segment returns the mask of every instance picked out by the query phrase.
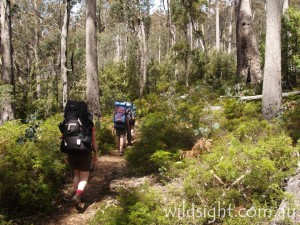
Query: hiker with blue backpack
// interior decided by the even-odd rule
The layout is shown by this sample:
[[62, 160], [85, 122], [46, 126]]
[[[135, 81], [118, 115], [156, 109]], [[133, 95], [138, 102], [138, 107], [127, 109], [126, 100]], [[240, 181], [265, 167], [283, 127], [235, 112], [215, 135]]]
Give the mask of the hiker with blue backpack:
[[127, 131], [129, 128], [129, 120], [128, 115], [129, 117], [128, 111], [129, 113], [128, 108], [129, 104], [126, 102], [115, 102], [115, 109], [113, 117], [114, 127], [116, 131], [117, 137], [117, 143], [119, 155], [121, 156], [123, 155], [126, 144], [126, 137]]
[[[91, 166], [92, 162], [96, 163], [97, 159], [97, 154], [96, 131], [93, 121], [93, 116], [88, 110], [86, 102], [79, 101], [69, 100], [66, 105], [64, 112], [64, 120], [59, 124], [59, 128], [62, 134], [61, 143], [60, 148], [62, 152], [67, 154], [67, 160], [73, 172], [73, 196], [71, 200], [78, 206], [81, 204], [81, 197], [83, 193], [89, 178], [89, 173]], [[92, 152], [94, 153], [92, 156]]]

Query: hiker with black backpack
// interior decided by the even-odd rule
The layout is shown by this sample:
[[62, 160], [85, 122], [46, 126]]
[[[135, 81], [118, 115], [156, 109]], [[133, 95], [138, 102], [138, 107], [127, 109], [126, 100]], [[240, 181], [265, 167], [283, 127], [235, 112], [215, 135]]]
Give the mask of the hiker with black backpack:
[[64, 120], [59, 126], [61, 133], [62, 131], [61, 151], [67, 154], [67, 160], [73, 172], [73, 186], [74, 190], [73, 192], [73, 196], [71, 200], [77, 205], [81, 204], [81, 198], [89, 177], [89, 173], [92, 162], [96, 163], [97, 159], [97, 151], [96, 134], [96, 130], [94, 126], [92, 114], [88, 110], [86, 102], [79, 101], [69, 100], [66, 105], [64, 113]]
[[128, 110], [126, 106], [126, 102], [115, 102], [116, 109], [115, 109], [113, 117], [114, 127], [116, 131], [117, 139], [117, 143], [119, 155], [121, 156], [123, 155], [126, 144], [126, 134], [129, 127]]

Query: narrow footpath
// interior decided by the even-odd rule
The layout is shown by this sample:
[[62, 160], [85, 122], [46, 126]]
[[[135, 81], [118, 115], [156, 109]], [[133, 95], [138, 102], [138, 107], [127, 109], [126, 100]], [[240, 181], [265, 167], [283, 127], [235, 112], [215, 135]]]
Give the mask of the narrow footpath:
[[74, 206], [71, 202], [66, 200], [64, 197], [71, 193], [72, 187], [72, 182], [70, 179], [70, 184], [67, 185], [61, 196], [57, 201], [53, 202], [56, 208], [55, 213], [45, 221], [41, 222], [44, 225], [87, 225], [89, 220], [91, 219], [100, 208], [101, 201], [106, 201], [113, 198], [113, 194], [110, 190], [110, 182], [116, 179], [121, 179], [125, 176], [126, 172], [126, 160], [122, 157], [119, 156], [117, 151], [111, 151], [111, 153], [107, 155], [99, 157], [97, 162], [93, 170], [90, 175], [89, 181], [85, 190], [84, 194], [82, 198], [83, 202], [80, 208]]

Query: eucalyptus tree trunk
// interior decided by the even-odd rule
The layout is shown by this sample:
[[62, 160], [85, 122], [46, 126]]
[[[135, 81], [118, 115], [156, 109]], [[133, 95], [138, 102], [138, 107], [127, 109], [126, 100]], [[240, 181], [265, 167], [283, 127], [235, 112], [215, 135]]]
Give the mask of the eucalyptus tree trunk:
[[264, 67], [264, 76], [262, 96], [262, 110], [263, 116], [267, 119], [273, 119], [280, 110], [282, 101], [281, 71], [281, 5], [280, 1], [268, 0], [266, 1], [267, 11], [266, 36], [265, 62]]
[[200, 35], [201, 33], [201, 38], [199, 38], [199, 41], [201, 45], [202, 50], [205, 52], [206, 52], [206, 46], [205, 37], [205, 33], [204, 24], [201, 24], [201, 28]]
[[245, 78], [245, 82], [252, 83], [260, 83], [262, 79], [261, 67], [260, 62], [258, 48], [256, 38], [253, 27], [252, 15], [250, 3], [250, 0], [236, 0], [236, 19], [237, 23], [236, 27], [237, 27], [236, 31], [237, 51], [237, 75]]
[[145, 27], [144, 23], [142, 19], [139, 19], [138, 34], [139, 43], [140, 57], [140, 76], [141, 74], [140, 81], [140, 85], [139, 96], [142, 97], [144, 92], [146, 82], [147, 74], [147, 70], [148, 54], [146, 36], [145, 31]]
[[161, 61], [161, 37], [159, 34], [158, 41], [158, 62], [160, 65]]
[[188, 46], [183, 50], [185, 51], [184, 58], [184, 67], [185, 83], [186, 87], [188, 87], [190, 82], [189, 72], [190, 62], [190, 53], [192, 49], [191, 28], [191, 21], [190, 21], [186, 24], [185, 33], [186, 43], [188, 43]]
[[13, 69], [12, 51], [11, 30], [11, 8], [9, 0], [1, 0], [0, 12], [1, 14], [1, 45], [2, 67], [2, 71], [1, 78], [2, 86], [6, 88], [1, 88], [2, 90], [4, 89], [3, 93], [0, 93], [2, 95], [0, 99], [1, 104], [0, 113], [1, 116], [0, 121], [0, 125], [9, 120], [14, 119], [13, 104], [12, 102], [13, 98]]
[[216, 40], [215, 47], [218, 52], [220, 49], [220, 30], [219, 15], [219, 0], [216, 0], [215, 4], [216, 4], [215, 8], [216, 12], [216, 38], [215, 36]]
[[282, 0], [282, 13], [286, 13], [285, 12], [289, 7], [289, 0]]
[[234, 10], [233, 3], [231, 3], [230, 8], [230, 20], [229, 24], [228, 39], [228, 54], [231, 54], [232, 50], [232, 28], [233, 20]]
[[[194, 33], [199, 33], [199, 26], [197, 21], [194, 21], [196, 22], [192, 23], [193, 28], [192, 29], [196, 32]], [[195, 37], [194, 45], [194, 49], [198, 49], [199, 47], [200, 40], [199, 37]]]
[[40, 44], [40, 40], [39, 21], [39, 17], [38, 13], [39, 13], [38, 9], [38, 5], [37, 0], [34, 1], [35, 19], [35, 23], [34, 32], [35, 36], [34, 41], [34, 50], [35, 62], [35, 66], [34, 70], [36, 75], [36, 94], [37, 98], [40, 98], [41, 96], [41, 76], [39, 68], [40, 66], [39, 52]]
[[65, 108], [68, 98], [68, 78], [67, 59], [67, 50], [68, 32], [70, 16], [70, 0], [66, 0], [65, 5], [64, 16], [62, 29], [61, 34], [61, 67], [62, 87], [62, 92], [63, 104], [63, 108]]
[[100, 118], [101, 112], [100, 113], [99, 91], [98, 71], [97, 58], [97, 40], [96, 17], [96, 0], [86, 0], [86, 79], [87, 77], [86, 84], [86, 97], [88, 106], [92, 113]]
[[171, 1], [172, 0], [166, 0], [167, 6], [167, 24], [169, 32], [169, 37], [168, 50], [173, 47], [176, 41], [175, 30], [175, 26], [173, 25], [172, 18]]
[[120, 34], [117, 34], [115, 39], [116, 49], [116, 53], [114, 59], [115, 62], [119, 62], [121, 58], [121, 38]]
[[190, 47], [190, 50], [193, 50], [194, 48], [193, 30], [194, 29], [193, 25], [194, 23], [193, 19], [190, 14], [189, 12], [188, 14], [188, 22], [186, 27], [187, 37], [186, 37]]
[[189, 15], [189, 22], [188, 26], [189, 36], [190, 49], [192, 50], [194, 49], [194, 45], [193, 41], [194, 43], [193, 36], [193, 24], [191, 20], [191, 18]]

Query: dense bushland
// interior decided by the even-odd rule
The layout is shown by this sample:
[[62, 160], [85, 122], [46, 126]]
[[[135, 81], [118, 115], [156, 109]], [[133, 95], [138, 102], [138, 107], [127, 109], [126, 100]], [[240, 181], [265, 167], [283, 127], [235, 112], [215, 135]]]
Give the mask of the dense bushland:
[[58, 121], [62, 120], [62, 116], [58, 115], [49, 118], [45, 121], [38, 120], [34, 117], [22, 124], [20, 121], [9, 121], [0, 127], [0, 178], [0, 196], [1, 200], [0, 205], [0, 214], [4, 215], [9, 219], [22, 218], [22, 222], [26, 221], [26, 217], [31, 217], [35, 215], [41, 215], [50, 212], [53, 207], [52, 202], [58, 194], [61, 187], [66, 181], [66, 165], [63, 159], [63, 156], [59, 149], [60, 139], [60, 132], [58, 128]]
[[[98, 72], [102, 94], [100, 98], [103, 118], [97, 129], [97, 137], [100, 153], [104, 154], [115, 148], [115, 137], [112, 133], [112, 119], [113, 101], [118, 100], [134, 100], [138, 108], [138, 137], [133, 148], [127, 150], [125, 155], [132, 173], [140, 175], [154, 173], [158, 175], [160, 182], [157, 186], [146, 185], [140, 188], [120, 191], [117, 199], [119, 203], [97, 214], [91, 223], [118, 224], [176, 224], [180, 213], [173, 217], [166, 217], [166, 209], [182, 207], [184, 201], [187, 207], [195, 206], [209, 209], [214, 208], [220, 202], [224, 208], [232, 205], [236, 208], [266, 207], [275, 210], [283, 195], [282, 185], [283, 179], [293, 174], [296, 164], [294, 156], [298, 151], [300, 105], [295, 97], [292, 105], [286, 104], [287, 110], [282, 112], [278, 119], [269, 124], [260, 117], [260, 104], [240, 102], [234, 99], [218, 97], [249, 95], [260, 93], [260, 87], [244, 86], [235, 76], [235, 61], [233, 55], [222, 52], [207, 51], [203, 52], [196, 50], [188, 53], [190, 58], [189, 71], [190, 86], [185, 85], [184, 61], [180, 54], [186, 51], [184, 44], [179, 42], [174, 48], [175, 54], [168, 55], [159, 63], [153, 60], [149, 63], [145, 93], [146, 97], [138, 99], [138, 64], [134, 43], [130, 50], [130, 56], [126, 62], [108, 63]], [[60, 111], [59, 99], [53, 96], [39, 99], [34, 99], [34, 92], [25, 96], [21, 87], [17, 86], [17, 118], [26, 118], [31, 113], [36, 113], [37, 117], [25, 122], [11, 121], [0, 127], [0, 223], [11, 223], [6, 221], [35, 216], [49, 213], [53, 207], [51, 203], [66, 180], [66, 166], [59, 150], [60, 134], [57, 126], [62, 117], [58, 115], [50, 116]], [[194, 159], [180, 159], [180, 151], [190, 150], [201, 137], [212, 140], [213, 148]], [[298, 68], [299, 60], [291, 55], [286, 58], [290, 64], [284, 71], [283, 81], [286, 86], [299, 76], [289, 68]], [[74, 76], [69, 97], [80, 99], [84, 98], [84, 80], [79, 76]], [[212, 218], [224, 224], [254, 224], [253, 219], [237, 217], [222, 217]], [[284, 27], [288, 32], [294, 32], [299, 16], [291, 9], [288, 13]], [[180, 218], [183, 223], [207, 223], [211, 218], [204, 216], [195, 220], [191, 218]], [[294, 52], [298, 48], [290, 45], [291, 41], [286, 35], [283, 45], [285, 52]], [[255, 218], [255, 223], [267, 222], [270, 218]], [[5, 100], [6, 88], [0, 90], [1, 94], [0, 102]], [[85, 54], [80, 53], [80, 59]]]
[[[127, 151], [126, 158], [134, 172], [140, 173], [159, 172], [160, 184], [154, 185], [147, 184], [141, 187], [128, 190], [120, 189], [117, 203], [98, 212], [90, 224], [141, 224], [176, 224], [180, 223], [187, 224], [191, 223], [206, 224], [210, 221], [226, 224], [255, 224], [269, 222], [272, 218], [284, 195], [283, 187], [284, 179], [295, 173], [297, 162], [298, 145], [293, 145], [293, 141], [289, 134], [293, 129], [290, 122], [283, 118], [296, 116], [298, 111], [288, 111], [281, 117], [271, 123], [262, 119], [260, 115], [260, 103], [245, 103], [234, 99], [216, 100], [215, 104], [221, 106], [221, 110], [214, 110], [205, 99], [210, 96], [201, 96], [194, 95], [190, 98], [180, 98], [180, 94], [166, 98], [162, 96], [150, 95], [147, 99], [136, 102], [142, 112], [146, 112], [139, 125], [140, 139], [133, 148]], [[199, 137], [211, 138], [213, 147], [196, 158], [179, 159], [177, 151], [190, 149]], [[264, 216], [246, 217], [247, 210], [256, 210], [268, 210]], [[227, 211], [223, 214], [217, 212], [219, 208], [232, 210], [231, 214]], [[194, 217], [183, 210], [194, 210]], [[192, 87], [189, 92], [194, 92]], [[286, 129], [288, 124], [289, 133]], [[191, 93], [187, 92], [187, 97]]]

